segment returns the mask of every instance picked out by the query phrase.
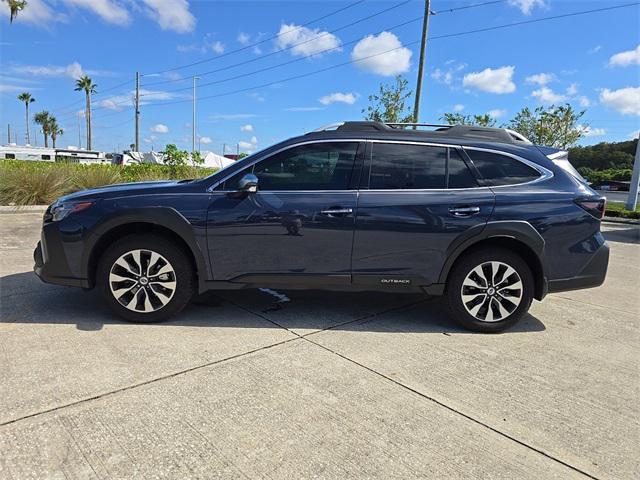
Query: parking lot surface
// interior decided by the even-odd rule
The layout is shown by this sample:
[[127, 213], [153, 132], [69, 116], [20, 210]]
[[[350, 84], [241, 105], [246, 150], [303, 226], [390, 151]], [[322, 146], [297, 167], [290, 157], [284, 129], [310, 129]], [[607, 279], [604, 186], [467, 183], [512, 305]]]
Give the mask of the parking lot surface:
[[640, 478], [640, 230], [638, 226], [608, 224], [603, 227], [612, 251], [606, 284], [596, 289], [550, 295], [533, 306], [527, 319], [503, 334], [487, 335], [465, 332], [448, 319], [439, 300], [415, 295], [281, 291], [290, 301], [280, 302], [272, 293], [253, 290], [209, 294], [170, 322], [151, 325], [129, 325], [113, 317], [96, 293], [43, 284], [32, 273], [32, 252], [39, 236], [41, 213], [0, 214], [0, 478], [26, 479], [33, 478], [457, 478]]

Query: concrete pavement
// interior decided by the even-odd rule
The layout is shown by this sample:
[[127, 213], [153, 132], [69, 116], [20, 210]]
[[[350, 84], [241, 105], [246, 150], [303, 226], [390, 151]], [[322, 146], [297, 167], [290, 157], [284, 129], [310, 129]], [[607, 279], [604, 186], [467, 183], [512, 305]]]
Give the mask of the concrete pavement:
[[639, 374], [640, 370], [640, 230], [631, 224], [604, 227], [613, 252], [606, 284], [596, 289], [552, 295], [534, 305], [526, 321], [501, 335], [472, 334], [458, 328], [446, 316], [439, 301], [425, 297], [360, 293], [284, 292], [291, 301], [275, 305], [273, 296], [259, 291], [223, 292], [190, 307], [176, 319], [159, 325], [130, 325], [113, 318], [96, 293], [42, 284], [32, 273], [31, 253], [39, 235], [40, 213], [0, 214], [0, 386], [0, 478], [542, 478], [639, 478], [640, 470]]

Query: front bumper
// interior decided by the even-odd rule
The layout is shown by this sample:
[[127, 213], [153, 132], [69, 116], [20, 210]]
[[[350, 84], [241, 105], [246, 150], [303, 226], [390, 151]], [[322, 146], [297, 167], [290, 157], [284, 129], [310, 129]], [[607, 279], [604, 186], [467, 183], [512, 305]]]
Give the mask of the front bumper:
[[548, 286], [548, 292], [551, 293], [590, 288], [600, 286], [605, 281], [608, 266], [609, 256], [609, 246], [604, 242], [593, 255], [591, 259], [579, 274], [573, 277], [561, 279], [550, 280]]
[[34, 272], [44, 282], [60, 285], [86, 288], [90, 288], [90, 282], [85, 278], [78, 274], [79, 267], [72, 269], [69, 263], [69, 258], [77, 257], [77, 255], [71, 255], [73, 251], [78, 249], [74, 242], [63, 242], [63, 236], [70, 237], [69, 233], [61, 233], [58, 225], [50, 223], [45, 223], [42, 230], [41, 241], [39, 241], [34, 251]]

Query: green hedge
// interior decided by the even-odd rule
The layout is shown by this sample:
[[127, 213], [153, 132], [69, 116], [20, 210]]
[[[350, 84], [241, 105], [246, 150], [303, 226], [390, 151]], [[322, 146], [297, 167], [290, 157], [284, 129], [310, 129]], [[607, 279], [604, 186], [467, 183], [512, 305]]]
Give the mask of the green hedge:
[[62, 163], [11, 160], [0, 160], [0, 205], [19, 205], [50, 204], [60, 196], [77, 191], [111, 184], [143, 181], [200, 178], [214, 173], [217, 169], [189, 166], [176, 166], [149, 164], [138, 164], [122, 166], [106, 164], [95, 164], [91, 165]]
[[635, 211], [627, 210], [623, 203], [613, 202], [608, 202], [606, 206], [605, 216], [612, 217], [618, 217], [636, 219], [640, 219], [640, 205]]
[[613, 180], [618, 181], [630, 181], [632, 174], [632, 168], [624, 168], [600, 170], [594, 170], [590, 168], [581, 167], [577, 169], [583, 177], [594, 184], [600, 184], [600, 183]]

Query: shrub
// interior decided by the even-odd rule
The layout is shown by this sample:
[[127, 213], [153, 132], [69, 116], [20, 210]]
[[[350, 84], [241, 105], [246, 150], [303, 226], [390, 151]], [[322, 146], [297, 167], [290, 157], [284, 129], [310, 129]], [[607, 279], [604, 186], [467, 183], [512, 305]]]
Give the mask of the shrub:
[[0, 170], [0, 203], [7, 205], [15, 205], [19, 206], [39, 204], [48, 204], [69, 191], [70, 179], [67, 169], [56, 169], [46, 168], [42, 169], [22, 168], [4, 169]]
[[72, 169], [71, 177], [74, 190], [80, 190], [89, 189], [121, 182], [121, 175], [118, 167], [107, 165], [78, 165], [76, 168]]

